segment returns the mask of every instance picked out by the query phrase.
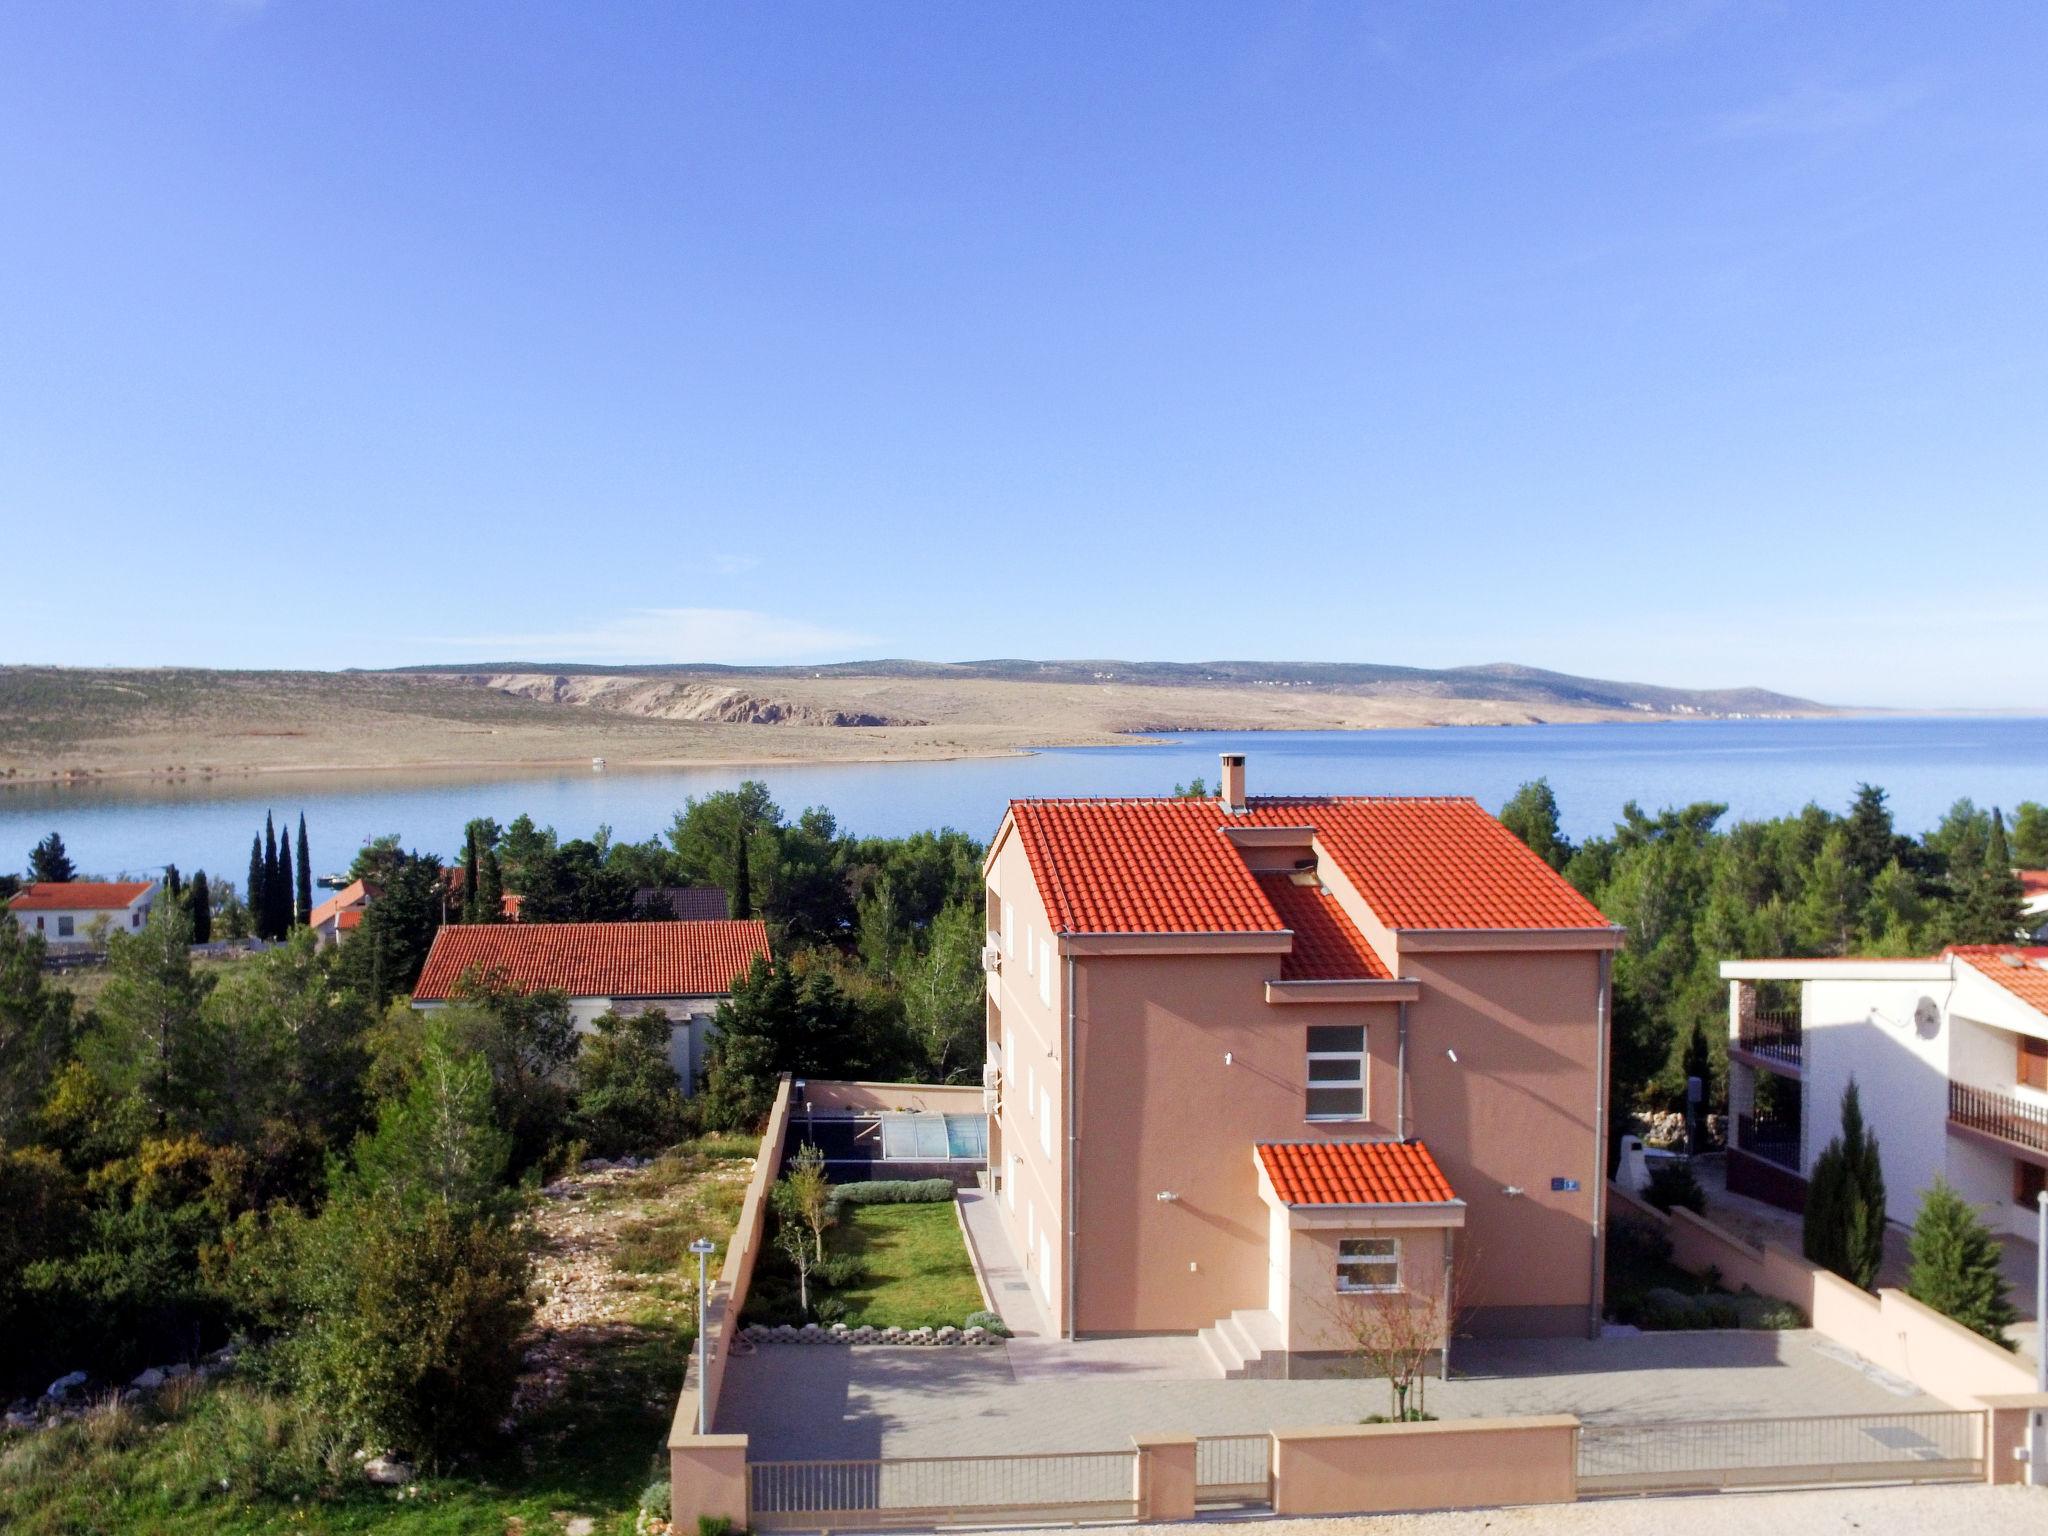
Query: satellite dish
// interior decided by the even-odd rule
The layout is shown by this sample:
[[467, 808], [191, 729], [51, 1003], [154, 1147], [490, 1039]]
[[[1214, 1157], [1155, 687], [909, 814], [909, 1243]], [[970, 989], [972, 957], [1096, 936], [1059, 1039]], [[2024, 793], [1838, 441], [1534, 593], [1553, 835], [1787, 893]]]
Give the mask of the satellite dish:
[[1922, 997], [1916, 1004], [1914, 1014], [1914, 1022], [1919, 1035], [1925, 1039], [1933, 1039], [1938, 1032], [1940, 1025], [1940, 1008], [1932, 997]]

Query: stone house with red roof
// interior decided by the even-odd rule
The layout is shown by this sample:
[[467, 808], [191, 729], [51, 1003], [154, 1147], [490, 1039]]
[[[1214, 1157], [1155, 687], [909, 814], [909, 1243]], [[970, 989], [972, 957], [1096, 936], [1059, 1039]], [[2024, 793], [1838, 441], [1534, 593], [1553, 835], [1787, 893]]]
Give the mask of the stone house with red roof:
[[2037, 1197], [2048, 1184], [2048, 945], [1955, 946], [1929, 958], [1749, 959], [1724, 962], [1719, 971], [1730, 987], [1728, 1184], [1733, 1191], [1801, 1211], [1814, 1162], [1840, 1128], [1840, 1102], [1848, 1082], [1855, 1080], [1866, 1122], [1878, 1140], [1890, 1219], [1910, 1224], [1926, 1187], [1944, 1176], [2002, 1232], [2024, 1236], [2035, 1230]]
[[771, 958], [767, 930], [759, 920], [581, 923], [512, 923], [444, 926], [438, 930], [411, 998], [414, 1006], [429, 1011], [453, 1001], [465, 978], [490, 979], [525, 991], [558, 990], [566, 994], [576, 1026], [584, 1030], [608, 1010], [627, 1014], [659, 1009], [670, 1019], [670, 1060], [688, 1093], [702, 1072], [717, 1007], [757, 959]]
[[1243, 757], [1227, 755], [1219, 798], [1012, 801], [986, 856], [990, 1166], [998, 1207], [1034, 1292], [1062, 1336], [1198, 1333], [1226, 1375], [1307, 1375], [1330, 1369], [1344, 1350], [1344, 1311], [1375, 1295], [1450, 1302], [1460, 1333], [1586, 1336], [1600, 1327], [1611, 955], [1621, 931], [1472, 800], [1249, 796]]
[[21, 889], [6, 903], [18, 926], [43, 938], [53, 954], [93, 949], [102, 922], [107, 933], [139, 931], [146, 923], [160, 887], [155, 881], [75, 882], [32, 882]]

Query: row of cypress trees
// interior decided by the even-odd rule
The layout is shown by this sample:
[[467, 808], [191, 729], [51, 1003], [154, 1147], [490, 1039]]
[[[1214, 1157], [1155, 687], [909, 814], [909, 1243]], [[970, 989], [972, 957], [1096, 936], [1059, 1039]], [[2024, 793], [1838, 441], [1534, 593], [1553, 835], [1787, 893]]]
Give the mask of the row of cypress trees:
[[307, 827], [302, 811], [298, 821], [295, 870], [290, 829], [281, 840], [276, 833], [272, 814], [267, 811], [264, 831], [252, 839], [246, 898], [255, 937], [267, 940], [282, 940], [294, 926], [303, 926], [310, 921], [313, 888]]

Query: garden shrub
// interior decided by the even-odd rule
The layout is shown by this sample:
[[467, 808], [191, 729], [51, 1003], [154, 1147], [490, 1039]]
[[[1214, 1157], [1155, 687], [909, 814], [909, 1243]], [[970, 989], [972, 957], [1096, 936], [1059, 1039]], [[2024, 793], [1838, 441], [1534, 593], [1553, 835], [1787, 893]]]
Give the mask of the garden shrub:
[[594, 1021], [592, 1033], [584, 1037], [575, 1062], [576, 1098], [571, 1124], [592, 1155], [610, 1158], [659, 1150], [683, 1139], [686, 1125], [685, 1100], [669, 1057], [670, 1021], [660, 1009], [625, 1016], [609, 1011]]
[[1675, 1207], [1682, 1207], [1703, 1216], [1706, 1206], [1705, 1194], [1688, 1162], [1666, 1162], [1658, 1165], [1652, 1172], [1644, 1197], [1649, 1204], [1667, 1213]]
[[998, 1313], [984, 1309], [969, 1314], [962, 1323], [963, 1329], [980, 1328], [993, 1335], [1004, 1338], [1011, 1337], [1011, 1332]]
[[860, 1255], [847, 1253], [834, 1253], [812, 1265], [810, 1277], [813, 1285], [835, 1290], [841, 1290], [857, 1285], [867, 1277], [869, 1267]]
[[878, 1180], [833, 1185], [830, 1197], [833, 1204], [854, 1205], [949, 1202], [955, 1197], [955, 1185], [945, 1177], [918, 1180]]

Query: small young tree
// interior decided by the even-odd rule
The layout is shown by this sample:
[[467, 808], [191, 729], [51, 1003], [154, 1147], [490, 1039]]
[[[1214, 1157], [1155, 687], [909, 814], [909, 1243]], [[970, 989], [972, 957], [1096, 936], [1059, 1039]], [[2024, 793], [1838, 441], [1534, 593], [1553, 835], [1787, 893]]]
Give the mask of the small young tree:
[[1864, 1125], [1857, 1086], [1852, 1076], [1842, 1096], [1841, 1129], [1816, 1160], [1809, 1182], [1803, 1229], [1803, 1244], [1806, 1257], [1866, 1290], [1873, 1286], [1882, 1262], [1886, 1195], [1877, 1139]]
[[1426, 1416], [1426, 1373], [1431, 1356], [1443, 1349], [1451, 1332], [1452, 1306], [1439, 1288], [1422, 1294], [1403, 1288], [1340, 1293], [1328, 1311], [1346, 1351], [1358, 1361], [1362, 1375], [1386, 1379], [1390, 1393], [1389, 1418], [1399, 1423]]
[[775, 1186], [771, 1201], [776, 1218], [775, 1241], [778, 1248], [789, 1260], [797, 1275], [801, 1314], [809, 1316], [808, 1278], [815, 1261], [815, 1252], [811, 1233], [789, 1182], [786, 1178]]
[[2006, 1327], [2017, 1319], [2002, 1271], [2000, 1246], [1978, 1214], [1946, 1180], [1938, 1176], [1923, 1196], [1910, 1238], [1912, 1261], [1907, 1288], [1909, 1296], [2009, 1349]]
[[28, 874], [31, 882], [67, 883], [76, 879], [76, 869], [67, 852], [61, 836], [53, 831], [31, 849]]
[[823, 1234], [832, 1221], [829, 1183], [823, 1153], [814, 1145], [807, 1142], [801, 1146], [784, 1180], [788, 1192], [789, 1207], [795, 1212], [811, 1235], [815, 1260], [820, 1263], [824, 1261]]

